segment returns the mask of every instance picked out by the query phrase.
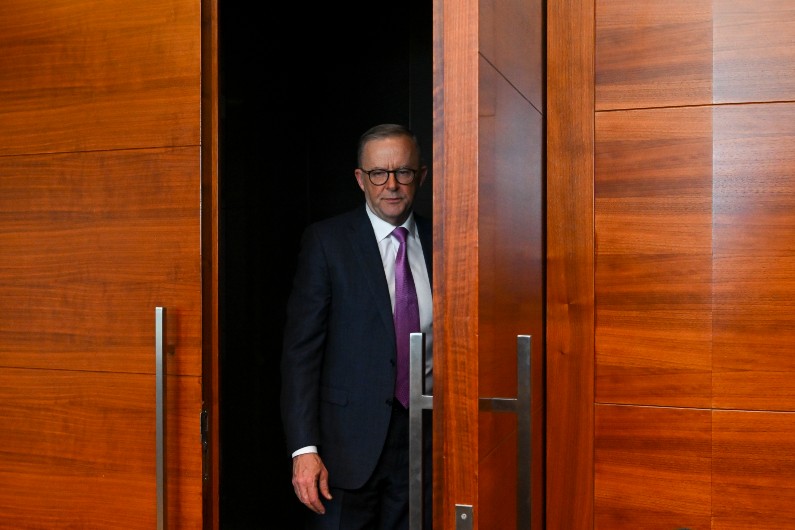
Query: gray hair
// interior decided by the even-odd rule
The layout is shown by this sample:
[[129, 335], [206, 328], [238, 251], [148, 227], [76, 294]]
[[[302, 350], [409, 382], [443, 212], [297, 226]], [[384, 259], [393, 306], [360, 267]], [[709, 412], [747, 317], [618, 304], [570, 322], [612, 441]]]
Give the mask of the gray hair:
[[369, 141], [393, 137], [405, 136], [411, 139], [414, 145], [420, 161], [422, 160], [420, 146], [418, 139], [414, 132], [407, 127], [399, 124], [386, 123], [373, 126], [362, 134], [359, 140], [357, 156], [357, 164], [361, 166], [364, 147]]

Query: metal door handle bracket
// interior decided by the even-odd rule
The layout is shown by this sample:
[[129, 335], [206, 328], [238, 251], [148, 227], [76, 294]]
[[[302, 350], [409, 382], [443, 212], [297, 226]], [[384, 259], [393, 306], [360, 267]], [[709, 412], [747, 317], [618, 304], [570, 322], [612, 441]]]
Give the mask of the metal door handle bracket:
[[[531, 368], [532, 336], [520, 334], [517, 338], [517, 398], [479, 398], [479, 410], [490, 412], [514, 412], [517, 416], [517, 528], [530, 528], [532, 511], [531, 482], [532, 475]], [[423, 333], [412, 333], [410, 337], [410, 388], [409, 415], [410, 420], [409, 467], [409, 529], [414, 530], [422, 530], [423, 498], [422, 492], [423, 480], [423, 458], [422, 445], [423, 433], [422, 412], [433, 408], [433, 396], [424, 394], [425, 388], [424, 368], [425, 364], [425, 338]], [[471, 530], [474, 524], [472, 506], [456, 504], [456, 530]]]
[[517, 528], [531, 528], [532, 501], [531, 492], [532, 466], [532, 440], [531, 403], [532, 399], [531, 386], [531, 359], [532, 337], [528, 335], [518, 335], [517, 340], [517, 398], [479, 398], [479, 411], [496, 412], [515, 412], [517, 417]]
[[433, 410], [433, 395], [425, 395], [425, 333], [411, 333], [410, 338], [409, 423], [409, 529], [414, 530], [420, 530], [423, 526], [423, 426], [422, 420], [423, 410]]
[[473, 526], [473, 507], [470, 505], [466, 505], [456, 504], [455, 507], [456, 526], [455, 527], [456, 530], [472, 530]]

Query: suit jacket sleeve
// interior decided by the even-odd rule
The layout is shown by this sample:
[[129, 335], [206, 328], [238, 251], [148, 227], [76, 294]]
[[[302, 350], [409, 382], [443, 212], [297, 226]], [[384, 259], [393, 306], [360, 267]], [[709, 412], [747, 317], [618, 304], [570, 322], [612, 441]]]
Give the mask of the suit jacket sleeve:
[[323, 249], [318, 233], [310, 226], [303, 235], [293, 287], [288, 302], [281, 365], [281, 406], [287, 446], [290, 453], [306, 445], [319, 445], [318, 418], [318, 407], [320, 383], [320, 374], [331, 292]]

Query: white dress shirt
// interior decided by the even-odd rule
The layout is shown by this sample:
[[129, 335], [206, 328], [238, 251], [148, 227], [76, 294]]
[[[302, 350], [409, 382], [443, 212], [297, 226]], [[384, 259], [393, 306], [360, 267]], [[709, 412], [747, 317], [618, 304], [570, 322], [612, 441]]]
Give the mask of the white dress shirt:
[[[423, 394], [432, 395], [433, 385], [432, 369], [433, 365], [432, 353], [433, 337], [433, 306], [431, 286], [421, 243], [419, 238], [413, 212], [403, 225], [408, 231], [408, 256], [418, 298], [421, 331], [425, 334], [425, 387]], [[379, 248], [389, 289], [392, 306], [394, 313], [395, 289], [395, 261], [399, 243], [390, 233], [397, 227], [377, 217], [367, 206], [367, 213], [371, 221]]]

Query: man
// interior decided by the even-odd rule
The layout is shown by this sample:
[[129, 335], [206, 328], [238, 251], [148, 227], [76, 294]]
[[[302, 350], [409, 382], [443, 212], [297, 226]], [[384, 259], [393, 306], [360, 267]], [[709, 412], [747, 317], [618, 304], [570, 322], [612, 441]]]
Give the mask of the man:
[[[292, 482], [297, 498], [310, 509], [306, 529], [351, 529], [408, 530], [409, 439], [408, 411], [395, 397], [397, 354], [396, 342], [410, 337], [396, 337], [393, 319], [395, 284], [395, 260], [400, 244], [392, 233], [396, 227], [405, 226], [408, 230], [406, 247], [419, 303], [420, 330], [426, 334], [426, 352], [432, 351], [432, 309], [431, 286], [432, 231], [430, 221], [412, 212], [413, 199], [427, 175], [416, 136], [402, 125], [382, 124], [369, 129], [360, 138], [355, 178], [364, 195], [365, 203], [356, 209], [309, 226], [304, 233], [292, 292], [288, 304], [281, 365], [282, 375], [281, 407], [287, 446], [293, 458]], [[432, 357], [426, 353], [426, 393], [430, 393]], [[427, 488], [425, 514], [430, 512]]]

